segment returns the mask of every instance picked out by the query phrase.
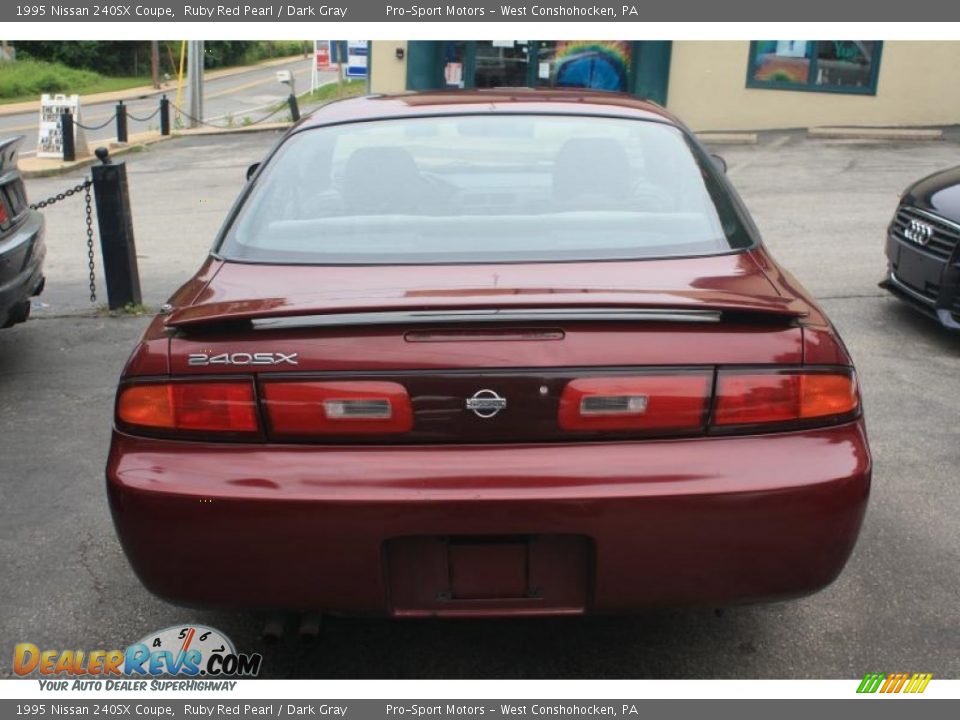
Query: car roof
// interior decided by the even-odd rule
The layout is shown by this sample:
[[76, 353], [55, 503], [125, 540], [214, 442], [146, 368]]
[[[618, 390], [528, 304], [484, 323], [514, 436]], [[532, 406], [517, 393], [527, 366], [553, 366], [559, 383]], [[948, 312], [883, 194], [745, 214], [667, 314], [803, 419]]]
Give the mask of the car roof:
[[570, 89], [495, 88], [476, 90], [443, 90], [370, 95], [337, 101], [321, 107], [300, 122], [298, 129], [356, 121], [434, 116], [441, 115], [527, 113], [534, 114], [595, 115], [664, 122], [680, 127], [682, 123], [656, 103], [624, 93]]

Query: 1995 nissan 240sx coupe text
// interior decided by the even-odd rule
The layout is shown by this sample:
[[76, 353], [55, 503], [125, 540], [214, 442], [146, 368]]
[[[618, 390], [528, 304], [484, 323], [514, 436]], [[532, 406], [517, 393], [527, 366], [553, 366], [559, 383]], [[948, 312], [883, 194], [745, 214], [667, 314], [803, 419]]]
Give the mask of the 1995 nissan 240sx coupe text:
[[654, 104], [619, 95], [574, 91], [496, 90], [367, 97], [330, 104], [293, 128], [252, 174], [202, 269], [176, 292], [135, 349], [120, 379], [107, 479], [114, 521], [129, 559], [146, 588], [171, 601], [195, 606], [402, 616], [562, 614], [626, 611], [659, 606], [715, 606], [799, 596], [824, 587], [840, 573], [855, 543], [868, 497], [871, 461], [852, 360], [820, 307], [766, 252], [745, 209], [719, 167], [681, 123]]

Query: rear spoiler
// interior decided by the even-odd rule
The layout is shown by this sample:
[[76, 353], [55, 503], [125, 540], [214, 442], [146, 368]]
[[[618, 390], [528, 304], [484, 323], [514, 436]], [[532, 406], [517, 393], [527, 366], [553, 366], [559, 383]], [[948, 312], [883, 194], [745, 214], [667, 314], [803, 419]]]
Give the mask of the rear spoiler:
[[505, 298], [497, 305], [479, 305], [475, 296], [470, 303], [425, 305], [421, 298], [412, 298], [419, 302], [388, 301], [349, 306], [332, 304], [325, 307], [307, 303], [295, 303], [282, 299], [257, 299], [208, 303], [173, 309], [165, 320], [166, 327], [186, 330], [241, 324], [257, 329], [281, 329], [301, 327], [346, 327], [350, 326], [541, 322], [681, 322], [708, 323], [736, 317], [775, 322], [790, 322], [809, 314], [803, 303], [778, 297], [749, 297], [711, 293], [712, 298], [656, 295], [627, 302], [602, 302], [596, 295], [591, 303], [573, 304], [558, 302], [559, 297], [516, 300], [517, 296]]

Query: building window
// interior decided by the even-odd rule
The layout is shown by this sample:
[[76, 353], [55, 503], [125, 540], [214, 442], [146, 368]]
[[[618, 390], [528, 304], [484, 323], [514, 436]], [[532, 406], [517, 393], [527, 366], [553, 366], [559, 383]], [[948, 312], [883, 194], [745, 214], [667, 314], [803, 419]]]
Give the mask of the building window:
[[476, 41], [475, 47], [474, 86], [478, 88], [521, 87], [528, 84], [530, 54], [529, 41]]
[[882, 45], [881, 41], [856, 41], [852, 40], [818, 41], [763, 40], [751, 42], [746, 87], [826, 92], [832, 92], [875, 95], [876, 91]]

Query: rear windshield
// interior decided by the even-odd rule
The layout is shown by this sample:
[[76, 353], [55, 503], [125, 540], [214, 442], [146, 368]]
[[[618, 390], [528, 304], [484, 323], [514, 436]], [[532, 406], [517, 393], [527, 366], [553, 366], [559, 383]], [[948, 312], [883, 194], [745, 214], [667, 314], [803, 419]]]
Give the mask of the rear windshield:
[[227, 259], [321, 264], [549, 261], [683, 256], [721, 253], [751, 245], [727, 192], [678, 128], [656, 122], [581, 116], [479, 115], [373, 121], [310, 129], [290, 136], [268, 163], [225, 233], [219, 250]]

